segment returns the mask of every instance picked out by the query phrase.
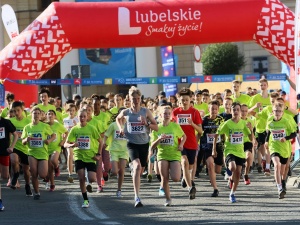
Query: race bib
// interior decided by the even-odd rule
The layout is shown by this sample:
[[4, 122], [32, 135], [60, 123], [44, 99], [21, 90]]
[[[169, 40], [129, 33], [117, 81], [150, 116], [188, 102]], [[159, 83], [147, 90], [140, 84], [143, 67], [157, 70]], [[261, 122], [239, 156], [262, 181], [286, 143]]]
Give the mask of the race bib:
[[66, 119], [68, 120], [64, 120], [64, 124], [65, 128], [67, 128], [69, 131], [74, 125], [75, 127], [75, 125], [72, 119]]
[[128, 122], [127, 125], [127, 129], [130, 134], [139, 134], [146, 133], [146, 129], [145, 125], [139, 122]]
[[281, 129], [283, 130], [273, 130], [271, 131], [273, 139], [274, 140], [278, 141], [282, 138], [286, 137], [285, 129]]
[[6, 138], [5, 137], [5, 127], [0, 127], [0, 139]]
[[180, 125], [189, 125], [188, 120], [188, 118], [191, 118], [191, 114], [178, 114], [177, 117], [177, 123]]
[[29, 143], [30, 147], [35, 148], [39, 148], [43, 147], [43, 142], [42, 137], [32, 137], [31, 136], [30, 141]]
[[114, 139], [119, 140], [126, 140], [126, 138], [125, 134], [121, 134], [121, 132], [117, 130], [114, 132]]
[[231, 134], [230, 137], [230, 143], [233, 144], [243, 144], [243, 133], [238, 133], [240, 134]]
[[81, 138], [77, 138], [78, 148], [80, 149], [89, 150], [90, 148], [90, 138], [88, 137], [79, 137]]
[[16, 132], [18, 136], [18, 140], [21, 140], [22, 132], [22, 130], [16, 130]]
[[[215, 134], [207, 134], [207, 143], [209, 144], [213, 144], [213, 142]], [[217, 143], [220, 143], [221, 142], [221, 138], [219, 134], [218, 136]]]
[[167, 134], [165, 138], [160, 141], [160, 144], [163, 145], [168, 145], [172, 146], [174, 143], [174, 136], [171, 134]]

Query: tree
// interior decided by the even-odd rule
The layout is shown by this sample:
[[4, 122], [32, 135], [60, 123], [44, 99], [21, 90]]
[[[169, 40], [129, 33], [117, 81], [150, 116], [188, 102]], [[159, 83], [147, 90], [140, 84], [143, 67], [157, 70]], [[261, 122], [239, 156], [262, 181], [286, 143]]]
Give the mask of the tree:
[[212, 44], [207, 47], [204, 52], [202, 58], [201, 62], [203, 63], [203, 70], [204, 74], [208, 75], [233, 74], [238, 74], [240, 69], [245, 66], [246, 61], [245, 63], [244, 55], [240, 53], [239, 53], [237, 45], [232, 43], [222, 43], [218, 44]]

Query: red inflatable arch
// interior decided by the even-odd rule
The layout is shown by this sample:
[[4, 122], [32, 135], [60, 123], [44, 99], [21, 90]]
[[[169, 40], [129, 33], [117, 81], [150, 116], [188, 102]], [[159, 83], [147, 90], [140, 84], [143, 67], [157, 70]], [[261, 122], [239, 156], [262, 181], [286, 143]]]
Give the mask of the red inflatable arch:
[[[8, 78], [13, 79], [38, 79], [65, 55], [74, 48], [140, 47], [144, 46], [187, 45], [207, 43], [247, 41], [253, 40], [284, 62], [293, 67], [294, 63], [294, 13], [278, 0], [169, 0], [171, 1], [128, 2], [74, 3], [64, 3], [54, 2], [31, 24], [0, 53], [0, 79]], [[35, 97], [37, 90], [31, 86], [20, 86], [6, 81], [5, 87], [18, 95], [26, 93]]]

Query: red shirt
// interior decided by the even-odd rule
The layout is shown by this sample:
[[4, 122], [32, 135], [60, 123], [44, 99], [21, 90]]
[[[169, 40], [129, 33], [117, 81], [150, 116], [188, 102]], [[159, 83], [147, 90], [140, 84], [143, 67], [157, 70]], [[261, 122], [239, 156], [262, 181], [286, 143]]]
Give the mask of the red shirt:
[[193, 150], [197, 150], [198, 148], [198, 144], [196, 138], [195, 129], [187, 122], [187, 118], [192, 118], [193, 123], [197, 125], [202, 124], [202, 120], [199, 111], [192, 107], [191, 107], [187, 110], [185, 110], [180, 107], [177, 108], [172, 111], [172, 118], [175, 122], [179, 124], [187, 137], [187, 139], [184, 145], [184, 148]]

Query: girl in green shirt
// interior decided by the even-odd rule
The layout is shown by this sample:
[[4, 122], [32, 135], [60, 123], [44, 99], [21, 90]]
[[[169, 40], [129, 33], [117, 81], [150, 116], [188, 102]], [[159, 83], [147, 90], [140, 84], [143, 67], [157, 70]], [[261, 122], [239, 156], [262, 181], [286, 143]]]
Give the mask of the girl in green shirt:
[[[28, 157], [31, 175], [32, 184], [35, 192], [34, 200], [40, 200], [39, 185], [38, 176], [42, 178], [46, 178], [48, 173], [48, 145], [55, 139], [55, 135], [49, 125], [44, 123], [40, 122], [42, 112], [40, 108], [36, 107], [31, 110], [32, 122], [24, 127], [21, 138], [24, 145], [28, 144]], [[46, 137], [50, 136], [50, 138]]]

